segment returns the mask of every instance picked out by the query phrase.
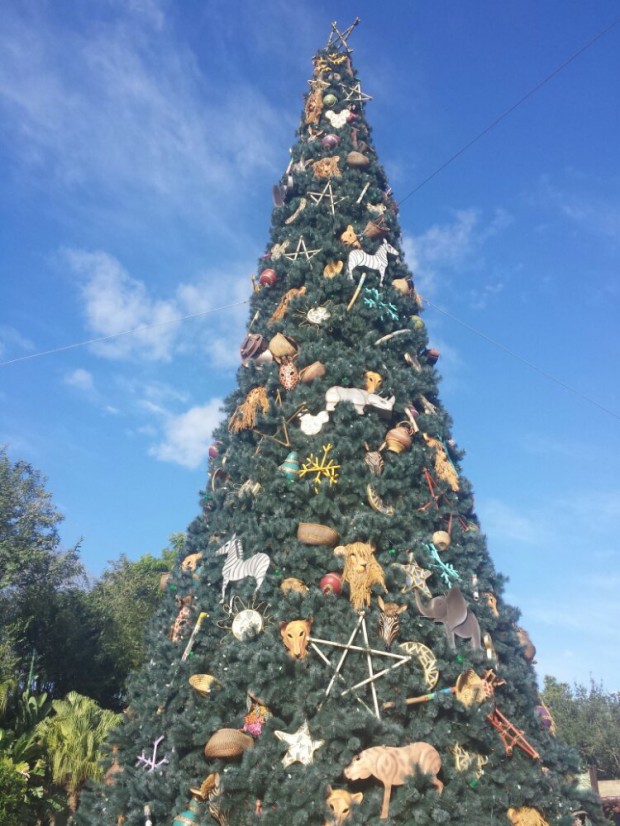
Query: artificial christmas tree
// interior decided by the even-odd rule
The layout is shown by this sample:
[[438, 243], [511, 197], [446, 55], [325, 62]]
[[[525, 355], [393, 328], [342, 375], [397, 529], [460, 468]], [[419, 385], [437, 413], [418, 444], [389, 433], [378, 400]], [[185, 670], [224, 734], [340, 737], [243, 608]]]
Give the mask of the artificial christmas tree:
[[[377, 158], [364, 112], [368, 97], [352, 66], [348, 37], [333, 24], [328, 46], [316, 55], [297, 142], [283, 178], [275, 188], [271, 238], [254, 282], [248, 331], [242, 346], [237, 389], [227, 401], [225, 420], [216, 432], [202, 514], [189, 528], [187, 551], [167, 582], [164, 603], [149, 633], [149, 662], [132, 680], [125, 722], [114, 736], [116, 771], [112, 782], [84, 796], [78, 819], [82, 824], [153, 823], [287, 824], [368, 823], [383, 819], [400, 824], [507, 824], [572, 826], [578, 804], [571, 784], [577, 757], [556, 742], [539, 715], [535, 676], [517, 632], [518, 612], [502, 600], [503, 579], [494, 569], [474, 512], [471, 485], [462, 475], [448, 417], [437, 396], [436, 351], [430, 348], [412, 278], [402, 259], [397, 207]], [[604, 822], [593, 807], [593, 823]]]

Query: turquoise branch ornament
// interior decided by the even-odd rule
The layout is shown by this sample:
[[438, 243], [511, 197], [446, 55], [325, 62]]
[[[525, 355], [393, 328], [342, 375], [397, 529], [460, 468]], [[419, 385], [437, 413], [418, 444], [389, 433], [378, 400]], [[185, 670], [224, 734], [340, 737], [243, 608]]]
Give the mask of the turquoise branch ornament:
[[384, 314], [396, 322], [399, 318], [396, 306], [391, 303], [383, 301], [379, 292], [377, 289], [365, 287], [363, 291], [363, 301], [366, 306], [377, 310], [380, 320], [383, 320]]
[[449, 588], [451, 586], [453, 581], [461, 581], [461, 577], [454, 567], [450, 564], [442, 561], [436, 548], [432, 542], [424, 545], [425, 546], [434, 562], [430, 564], [432, 568], [438, 568], [440, 572], [440, 576]]

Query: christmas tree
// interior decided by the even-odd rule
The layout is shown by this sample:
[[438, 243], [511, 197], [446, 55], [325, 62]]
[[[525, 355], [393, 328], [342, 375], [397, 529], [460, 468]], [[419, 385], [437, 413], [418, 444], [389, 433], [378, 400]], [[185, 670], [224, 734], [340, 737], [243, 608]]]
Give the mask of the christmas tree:
[[[370, 823], [384, 818], [395, 824], [504, 824], [573, 826], [575, 810], [583, 807], [574, 790], [577, 756], [556, 741], [550, 716], [538, 698], [531, 643], [518, 624], [519, 612], [502, 600], [504, 578], [495, 571], [475, 514], [471, 486], [460, 471], [460, 452], [451, 437], [451, 422], [438, 397], [437, 353], [429, 343], [412, 277], [402, 257], [397, 206], [375, 150], [365, 112], [369, 99], [353, 67], [348, 41], [355, 24], [343, 32], [333, 23], [328, 43], [313, 59], [313, 73], [290, 163], [275, 189], [271, 236], [255, 280], [237, 387], [226, 403], [225, 419], [214, 436], [202, 514], [189, 528], [187, 546], [166, 584], [162, 607], [149, 632], [147, 665], [131, 680], [125, 724], [114, 734], [106, 783], [84, 795], [77, 820], [84, 824], [277, 824]], [[594, 824], [604, 822], [595, 806], [590, 807]]]

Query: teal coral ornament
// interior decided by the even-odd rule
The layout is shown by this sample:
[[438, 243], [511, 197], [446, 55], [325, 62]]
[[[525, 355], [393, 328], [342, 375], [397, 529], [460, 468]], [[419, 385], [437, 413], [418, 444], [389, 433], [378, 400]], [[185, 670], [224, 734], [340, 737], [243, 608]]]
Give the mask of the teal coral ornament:
[[399, 317], [397, 309], [395, 305], [391, 303], [383, 301], [380, 292], [376, 289], [366, 287], [363, 291], [363, 301], [366, 306], [377, 310], [380, 320], [383, 320], [384, 314], [393, 320], [398, 321]]
[[197, 799], [192, 799], [189, 804], [189, 807], [181, 813], [175, 816], [171, 826], [185, 826], [198, 823], [198, 817], [200, 813], [200, 803]]

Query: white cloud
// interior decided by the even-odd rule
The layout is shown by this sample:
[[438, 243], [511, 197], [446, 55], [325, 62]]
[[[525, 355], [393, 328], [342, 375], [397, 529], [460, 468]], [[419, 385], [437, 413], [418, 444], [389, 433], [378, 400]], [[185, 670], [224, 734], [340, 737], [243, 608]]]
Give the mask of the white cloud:
[[14, 328], [8, 325], [0, 325], [0, 358], [8, 358], [12, 354], [16, 352], [32, 351], [35, 348], [33, 342], [21, 334]]
[[[465, 269], [469, 270], [482, 265], [481, 252], [486, 241], [495, 236], [510, 224], [512, 219], [506, 211], [498, 209], [490, 220], [484, 221], [479, 209], [469, 208], [456, 211], [452, 221], [433, 225], [417, 236], [404, 235], [403, 244], [407, 260], [414, 273], [416, 285], [422, 296], [432, 298], [448, 290], [453, 278]], [[489, 297], [503, 288], [503, 283], [497, 282], [477, 288], [471, 294], [473, 308], [484, 308]]]
[[78, 368], [66, 375], [64, 379], [65, 384], [91, 395], [95, 389], [94, 380], [92, 374], [88, 371], [82, 368]]
[[135, 355], [154, 361], [166, 361], [170, 360], [180, 313], [173, 302], [151, 298], [144, 283], [131, 277], [115, 258], [103, 252], [89, 252], [78, 250], [67, 250], [64, 256], [71, 268], [79, 277], [79, 290], [84, 303], [84, 310], [88, 327], [94, 337], [114, 336], [132, 330], [136, 332], [91, 345], [94, 352], [109, 358], [124, 358]]
[[587, 179], [574, 173], [569, 175], [569, 182], [563, 186], [553, 183], [549, 176], [543, 176], [540, 182], [538, 194], [535, 199], [545, 205], [551, 206], [572, 223], [586, 232], [607, 239], [617, 246], [620, 235], [620, 202], [617, 197], [601, 194], [601, 182]]
[[178, 416], [172, 417], [166, 422], [164, 429], [165, 436], [164, 440], [150, 449], [149, 454], [162, 461], [171, 462], [192, 469], [196, 469], [207, 459], [209, 446], [212, 439], [212, 432], [222, 419], [220, 408], [223, 402], [219, 399], [213, 399], [205, 405], [193, 407]]
[[84, 209], [103, 209], [107, 197], [114, 206], [122, 199], [125, 209], [113, 211], [109, 219], [121, 220], [155, 210], [204, 225], [207, 220], [225, 232], [257, 173], [281, 168], [280, 146], [293, 125], [279, 114], [255, 82], [230, 70], [214, 84], [186, 45], [175, 38], [173, 27], [167, 23], [165, 8], [152, 0], [132, 0], [131, 4], [117, 2], [115, 12], [102, 21], [97, 10], [80, 20], [81, 26], [70, 26], [52, 4], [4, 4], [0, 11], [0, 114], [0, 135], [17, 162], [49, 185], [76, 193], [88, 188], [98, 196], [79, 200]]

